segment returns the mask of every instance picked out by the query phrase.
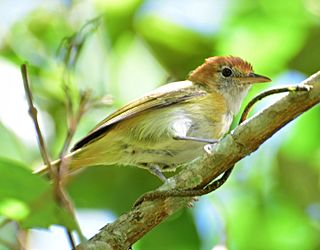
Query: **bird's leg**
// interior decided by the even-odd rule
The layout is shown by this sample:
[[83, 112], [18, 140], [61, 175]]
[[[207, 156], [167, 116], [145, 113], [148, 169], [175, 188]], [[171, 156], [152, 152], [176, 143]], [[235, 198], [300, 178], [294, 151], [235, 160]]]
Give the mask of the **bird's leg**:
[[193, 141], [206, 143], [213, 144], [218, 142], [220, 140], [212, 139], [202, 138], [194, 137], [186, 136], [177, 135], [173, 136], [173, 139], [178, 140], [188, 140]]
[[135, 202], [134, 207], [136, 207], [145, 201], [151, 201], [157, 199], [164, 199], [170, 197], [190, 197], [201, 196], [209, 193], [217, 189], [223, 185], [226, 181], [230, 175], [233, 169], [233, 167], [231, 167], [223, 173], [223, 175], [218, 179], [208, 184], [204, 187], [203, 188], [187, 189], [179, 189], [171, 190], [159, 191], [161, 190], [151, 191], [147, 193], [146, 193], [140, 197], [139, 197], [137, 201]]
[[167, 180], [167, 179], [162, 172], [159, 166], [157, 165], [151, 164], [153, 165], [149, 165], [148, 168], [148, 170], [153, 174], [157, 176], [161, 181], [165, 183]]

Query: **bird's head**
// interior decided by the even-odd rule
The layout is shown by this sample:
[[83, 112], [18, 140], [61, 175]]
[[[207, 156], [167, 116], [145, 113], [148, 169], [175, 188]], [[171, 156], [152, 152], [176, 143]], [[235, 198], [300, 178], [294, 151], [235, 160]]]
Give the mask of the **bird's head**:
[[191, 82], [198, 83], [204, 86], [210, 91], [217, 91], [224, 95], [228, 102], [232, 103], [236, 102], [235, 106], [234, 111], [236, 111], [240, 105], [243, 98], [252, 84], [257, 83], [269, 82], [272, 80], [270, 78], [260, 75], [254, 73], [251, 64], [238, 57], [228, 56], [214, 56], [206, 59], [204, 63], [191, 72], [188, 78]]
[[269, 82], [271, 79], [267, 77], [260, 75], [254, 73], [251, 64], [238, 57], [228, 56], [215, 56], [215, 57], [206, 58], [205, 62], [193, 71], [190, 74], [188, 79], [194, 82], [202, 83], [212, 87], [220, 89], [223, 88], [242, 87], [246, 88], [255, 83]]

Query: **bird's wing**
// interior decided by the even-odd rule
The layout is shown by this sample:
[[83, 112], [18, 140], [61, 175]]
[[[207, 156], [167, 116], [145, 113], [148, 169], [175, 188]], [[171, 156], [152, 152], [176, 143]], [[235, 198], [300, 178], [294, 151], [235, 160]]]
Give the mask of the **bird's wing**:
[[80, 148], [96, 139], [106, 132], [112, 125], [134, 116], [144, 111], [152, 109], [157, 108], [165, 107], [176, 103], [180, 103], [191, 99], [195, 97], [200, 97], [206, 95], [207, 92], [194, 85], [191, 81], [182, 81], [170, 83], [158, 88], [153, 91], [134, 101], [126, 105], [110, 115], [102, 121], [85, 137], [75, 144], [71, 151], [73, 151]]

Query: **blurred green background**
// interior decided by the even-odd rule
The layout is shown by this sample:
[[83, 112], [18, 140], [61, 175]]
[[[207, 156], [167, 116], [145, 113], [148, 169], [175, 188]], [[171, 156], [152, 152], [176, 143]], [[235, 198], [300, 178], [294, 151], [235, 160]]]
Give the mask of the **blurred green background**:
[[[169, 81], [185, 79], [186, 75], [207, 57], [215, 55], [234, 55], [242, 57], [252, 63], [256, 72], [273, 78], [273, 84], [262, 84], [253, 88], [245, 102], [262, 90], [270, 87], [297, 83], [320, 69], [320, 0], [259, 0], [255, 1], [245, 0], [90, 0], [79, 1], [65, 0], [39, 0], [19, 1], [0, 0], [0, 223], [0, 249], [8, 249], [8, 245], [15, 246], [19, 228], [35, 228], [28, 233], [28, 249], [70, 249], [60, 226], [52, 226], [48, 229], [38, 229], [59, 223], [68, 224], [63, 215], [52, 201], [49, 182], [31, 174], [31, 169], [41, 165], [41, 158], [37, 147], [35, 132], [27, 111], [19, 68], [20, 63], [28, 62], [34, 98], [40, 114], [40, 121], [53, 159], [57, 157], [66, 136], [67, 123], [63, 85], [67, 84], [75, 104], [79, 98], [78, 89], [84, 90], [91, 89], [94, 98], [107, 100], [85, 114], [79, 125], [73, 143], [81, 138], [98, 122], [111, 112], [136, 97]], [[320, 107], [317, 106], [292, 122], [271, 138], [254, 153], [238, 163], [230, 179], [221, 189], [200, 199], [193, 209], [184, 209], [157, 227], [134, 245], [134, 249], [320, 249]], [[101, 227], [129, 209], [137, 197], [161, 184], [157, 179], [144, 170], [127, 167], [95, 167], [84, 171], [71, 179], [68, 185], [68, 191], [76, 207], [81, 227], [87, 237], [94, 235]], [[275, 101], [278, 97], [269, 97], [255, 108], [255, 112]], [[19, 223], [3, 223], [7, 217]]]

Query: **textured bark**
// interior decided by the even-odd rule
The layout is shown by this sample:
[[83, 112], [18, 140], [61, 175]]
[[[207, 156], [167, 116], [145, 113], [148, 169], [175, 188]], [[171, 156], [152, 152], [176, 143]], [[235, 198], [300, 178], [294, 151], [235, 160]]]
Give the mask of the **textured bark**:
[[[211, 154], [205, 154], [195, 161], [191, 163], [176, 175], [171, 178], [169, 182], [161, 186], [158, 190], [166, 190], [178, 188], [186, 189], [184, 188], [200, 187], [216, 178], [222, 173], [231, 167], [241, 159], [258, 149], [260, 145], [273, 135], [284, 126], [301, 114], [314, 106], [320, 102], [320, 71], [301, 83], [301, 85], [308, 85], [312, 87], [311, 91], [303, 92], [291, 92], [275, 103], [246, 121], [237, 127], [229, 134], [222, 139], [219, 143], [215, 144]], [[169, 216], [188, 204], [192, 198], [170, 197], [151, 201], [147, 201], [143, 203], [122, 215], [114, 222], [106, 225], [101, 231], [88, 241], [86, 245], [87, 249], [127, 249], [134, 243]], [[77, 249], [81, 249], [78, 245]]]

